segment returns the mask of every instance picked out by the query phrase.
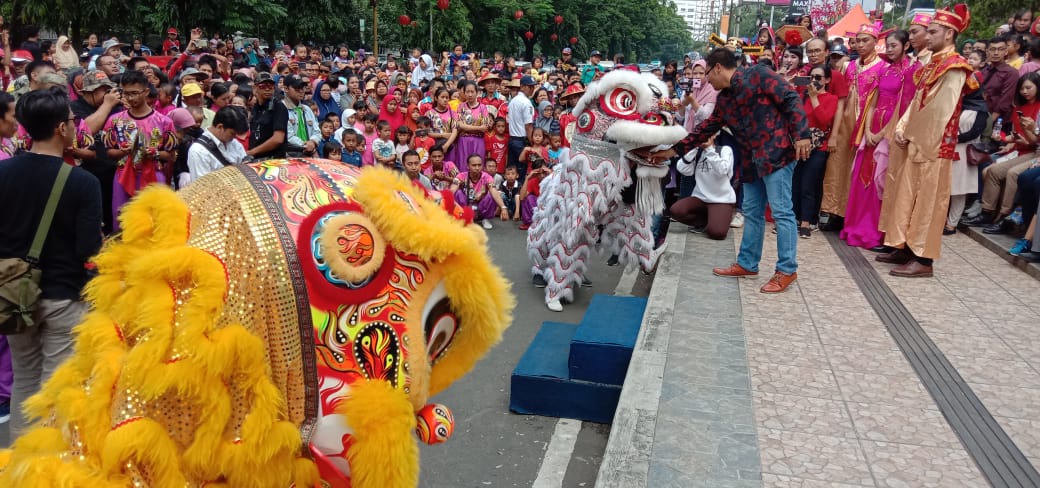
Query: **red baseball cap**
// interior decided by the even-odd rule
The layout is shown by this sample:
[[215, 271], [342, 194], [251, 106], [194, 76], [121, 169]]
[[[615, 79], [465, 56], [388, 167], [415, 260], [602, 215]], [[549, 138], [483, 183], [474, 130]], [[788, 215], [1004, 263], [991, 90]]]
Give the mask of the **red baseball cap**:
[[31, 62], [35, 60], [32, 53], [27, 50], [15, 50], [12, 54], [12, 61], [17, 62]]
[[167, 31], [168, 34], [177, 34], [178, 32], [176, 28], [174, 27], [170, 27]]

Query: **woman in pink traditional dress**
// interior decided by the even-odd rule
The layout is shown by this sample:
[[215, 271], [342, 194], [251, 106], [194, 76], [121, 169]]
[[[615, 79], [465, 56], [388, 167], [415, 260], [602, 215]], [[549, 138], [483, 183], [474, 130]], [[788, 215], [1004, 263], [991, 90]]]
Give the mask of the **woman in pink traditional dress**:
[[474, 154], [482, 156], [486, 155], [485, 135], [491, 126], [493, 120], [487, 107], [478, 98], [478, 92], [476, 82], [469, 80], [465, 80], [459, 83], [459, 89], [463, 96], [463, 101], [459, 105], [453, 122], [458, 131], [458, 136], [452, 150], [453, 155], [450, 159], [456, 162], [467, 161], [470, 156]]
[[[839, 236], [850, 245], [869, 249], [882, 245], [884, 236], [878, 228], [881, 204], [880, 190], [875, 183], [875, 169], [879, 166], [887, 168], [888, 139], [895, 123], [912, 101], [914, 94], [913, 73], [917, 66], [905, 55], [909, 45], [909, 34], [899, 29], [889, 34], [886, 39], [886, 54], [889, 62], [880, 64], [866, 76], [861, 72], [857, 81], [860, 96], [866, 99], [866, 108], [857, 123], [857, 150], [852, 170], [850, 187], [844, 227]], [[873, 50], [875, 43], [877, 42], [861, 42], [861, 49]], [[868, 26], [860, 30], [862, 38]], [[868, 27], [877, 30], [876, 26]]]

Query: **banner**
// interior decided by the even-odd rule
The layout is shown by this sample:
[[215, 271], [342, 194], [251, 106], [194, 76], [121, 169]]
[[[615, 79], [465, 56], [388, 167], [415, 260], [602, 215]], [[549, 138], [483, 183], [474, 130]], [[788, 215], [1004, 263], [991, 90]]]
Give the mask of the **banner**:
[[790, 4], [789, 14], [809, 14], [811, 0], [791, 0], [789, 6]]
[[793, 0], [765, 0], [765, 5], [775, 7], [786, 7], [791, 6]]

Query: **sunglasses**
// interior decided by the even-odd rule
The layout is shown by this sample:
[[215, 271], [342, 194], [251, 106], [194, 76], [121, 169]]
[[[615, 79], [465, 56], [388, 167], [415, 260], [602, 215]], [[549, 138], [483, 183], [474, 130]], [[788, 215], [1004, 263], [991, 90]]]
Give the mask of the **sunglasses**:
[[813, 75], [812, 74], [811, 79], [815, 81], [820, 81], [824, 79], [824, 76], [822, 75]]

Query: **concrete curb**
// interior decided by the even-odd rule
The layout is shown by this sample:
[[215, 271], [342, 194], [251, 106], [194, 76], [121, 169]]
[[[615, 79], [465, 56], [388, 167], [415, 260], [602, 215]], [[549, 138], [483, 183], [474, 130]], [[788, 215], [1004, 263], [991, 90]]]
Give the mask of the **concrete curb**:
[[1013, 266], [1022, 270], [1034, 278], [1040, 280], [1040, 264], [1035, 263], [1031, 263], [1019, 257], [1008, 254], [1008, 250], [1016, 239], [1003, 235], [990, 235], [982, 233], [980, 228], [965, 226], [960, 226], [957, 230], [983, 245], [983, 246], [992, 251]]
[[667, 250], [661, 257], [642, 322], [640, 331], [632, 356], [595, 486], [599, 488], [639, 488], [647, 486], [652, 451], [668, 349], [668, 343], [688, 233], [672, 231], [666, 236]]

